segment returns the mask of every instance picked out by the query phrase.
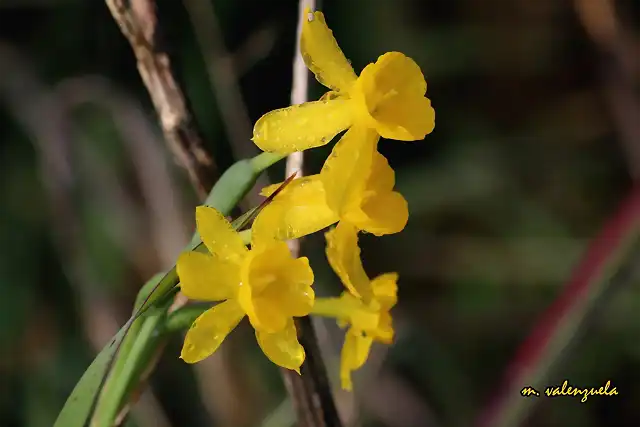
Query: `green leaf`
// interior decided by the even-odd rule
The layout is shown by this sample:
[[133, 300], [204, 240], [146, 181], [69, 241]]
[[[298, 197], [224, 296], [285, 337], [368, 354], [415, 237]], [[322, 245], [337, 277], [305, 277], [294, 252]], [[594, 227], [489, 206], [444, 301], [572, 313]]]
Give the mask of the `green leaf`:
[[107, 373], [114, 359], [113, 357], [118, 350], [133, 321], [129, 320], [118, 332], [109, 343], [105, 346], [85, 372], [67, 400], [53, 427], [67, 427], [84, 426], [94, 408], [96, 394], [102, 386]]
[[164, 277], [167, 273], [158, 273], [149, 280], [143, 286], [139, 291], [136, 297], [132, 314], [133, 315], [140, 309], [151, 293], [155, 289], [158, 284]]
[[[131, 331], [129, 338], [135, 337], [142, 324], [142, 319], [134, 322], [136, 318], [132, 316], [97, 356], [85, 372], [67, 400], [53, 427], [60, 427], [83, 426], [95, 408], [97, 393], [101, 389], [114, 362], [116, 353], [121, 350], [126, 354], [129, 347], [133, 346], [133, 340], [124, 340]], [[152, 291], [166, 274], [159, 273], [146, 282], [139, 292], [134, 305], [134, 313], [137, 312]]]

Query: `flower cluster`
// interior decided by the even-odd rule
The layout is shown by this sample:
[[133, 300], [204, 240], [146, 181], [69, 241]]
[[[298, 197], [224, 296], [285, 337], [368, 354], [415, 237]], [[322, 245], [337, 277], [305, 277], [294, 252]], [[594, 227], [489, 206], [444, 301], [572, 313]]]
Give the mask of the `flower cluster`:
[[[319, 174], [295, 179], [262, 210], [253, 223], [251, 249], [246, 248], [240, 236], [223, 216], [212, 208], [200, 207], [196, 210], [197, 226], [209, 254], [191, 252], [181, 255], [177, 265], [183, 293], [195, 300], [222, 301], [198, 318], [187, 333], [181, 357], [187, 362], [194, 363], [212, 354], [226, 336], [246, 314], [256, 332], [256, 338], [267, 357], [280, 366], [298, 371], [306, 356], [297, 339], [293, 318], [313, 314], [332, 317], [348, 328], [342, 353], [340, 376], [343, 388], [351, 390], [351, 372], [363, 366], [373, 342], [392, 343], [394, 333], [390, 311], [397, 301], [397, 273], [389, 273], [370, 279], [362, 267], [357, 234], [362, 231], [379, 236], [400, 232], [408, 221], [408, 206], [403, 196], [394, 190], [395, 175], [387, 160], [376, 148], [380, 137], [404, 141], [421, 140], [434, 129], [435, 114], [426, 94], [426, 82], [419, 67], [413, 60], [398, 52], [386, 53], [364, 68], [358, 77], [338, 46], [321, 13], [307, 10], [301, 38], [301, 52], [307, 66], [329, 91], [319, 100], [272, 111], [259, 119], [254, 128], [253, 142], [264, 151], [287, 154], [328, 144], [336, 135], [346, 130], [325, 162]], [[328, 261], [347, 289], [339, 298], [315, 298], [312, 288], [313, 273], [306, 258], [293, 259], [285, 242], [322, 230], [337, 223], [326, 235]], [[261, 194], [268, 197], [281, 185], [277, 184], [263, 189]]]

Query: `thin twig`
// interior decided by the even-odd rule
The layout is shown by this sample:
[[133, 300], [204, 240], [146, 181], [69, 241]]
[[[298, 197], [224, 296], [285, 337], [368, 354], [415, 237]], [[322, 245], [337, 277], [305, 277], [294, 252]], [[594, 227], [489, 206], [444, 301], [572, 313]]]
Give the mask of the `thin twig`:
[[[301, 369], [301, 376], [290, 370], [282, 370], [285, 383], [292, 400], [297, 417], [299, 427], [338, 427], [342, 425], [335, 404], [313, 324], [309, 316], [296, 319], [296, 325], [300, 341], [306, 351], [306, 359]], [[293, 68], [293, 77], [291, 101], [293, 105], [307, 102], [308, 82], [309, 73], [304, 63], [300, 50], [300, 37], [303, 23], [308, 17], [303, 13], [306, 7], [315, 8], [315, 0], [300, 0], [299, 7], [296, 51]], [[303, 152], [297, 152], [288, 156], [286, 164], [286, 173], [288, 177], [297, 172], [298, 176], [303, 176]], [[300, 240], [293, 240], [288, 243], [293, 256], [297, 256], [300, 251]]]
[[160, 27], [154, 0], [105, 0], [115, 20], [128, 40], [136, 57], [139, 72], [150, 95], [158, 116], [169, 147], [179, 162], [187, 171], [196, 191], [201, 199], [205, 198], [214, 181], [213, 173], [215, 169], [213, 160], [204, 149], [200, 133], [195, 125], [193, 117], [188, 108], [184, 93], [172, 70], [170, 58], [160, 36]]

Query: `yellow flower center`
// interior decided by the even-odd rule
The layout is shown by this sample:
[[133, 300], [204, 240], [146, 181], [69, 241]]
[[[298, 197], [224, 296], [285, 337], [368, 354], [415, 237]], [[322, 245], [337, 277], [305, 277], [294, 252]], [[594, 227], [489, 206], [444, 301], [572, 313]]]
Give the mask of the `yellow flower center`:
[[315, 296], [311, 287], [313, 280], [313, 275], [306, 258], [293, 259], [285, 242], [274, 242], [267, 247], [259, 250], [252, 249], [243, 262], [241, 274], [241, 284], [238, 296], [240, 304], [247, 314], [254, 328], [270, 332], [275, 332], [281, 330], [293, 316], [303, 316], [309, 313]]

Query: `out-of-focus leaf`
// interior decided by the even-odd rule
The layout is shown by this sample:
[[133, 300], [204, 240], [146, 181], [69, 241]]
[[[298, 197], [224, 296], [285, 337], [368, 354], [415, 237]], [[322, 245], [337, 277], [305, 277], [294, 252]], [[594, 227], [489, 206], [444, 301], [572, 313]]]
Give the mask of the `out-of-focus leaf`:
[[523, 386], [531, 386], [541, 391], [547, 386], [552, 372], [569, 352], [589, 320], [595, 318], [613, 291], [634, 281], [638, 277], [637, 258], [640, 253], [638, 240], [640, 236], [640, 187], [636, 187], [611, 217], [591, 244], [562, 292], [536, 324], [533, 330], [524, 342], [508, 368], [499, 394], [495, 395], [475, 422], [478, 427], [493, 426], [507, 427], [521, 425], [538, 399], [524, 399], [518, 394]]

